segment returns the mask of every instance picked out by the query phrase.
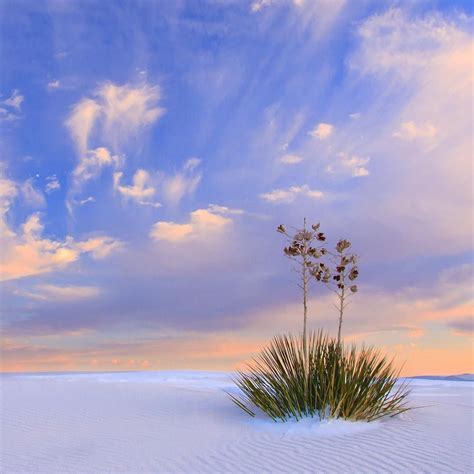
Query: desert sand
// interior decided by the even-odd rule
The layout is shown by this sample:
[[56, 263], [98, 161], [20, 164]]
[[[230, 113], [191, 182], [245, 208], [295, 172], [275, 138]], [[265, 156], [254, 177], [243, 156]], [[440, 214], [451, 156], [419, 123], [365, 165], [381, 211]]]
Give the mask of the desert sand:
[[300, 422], [276, 423], [262, 415], [252, 419], [231, 403], [224, 390], [233, 390], [230, 374], [210, 372], [133, 372], [135, 373], [1, 375], [1, 472], [99, 472], [226, 473], [365, 472], [430, 473], [473, 472], [473, 405], [474, 383], [437, 380], [413, 380], [410, 401], [413, 406], [424, 406], [393, 419], [385, 419], [370, 423], [335, 420], [320, 422], [313, 418]]

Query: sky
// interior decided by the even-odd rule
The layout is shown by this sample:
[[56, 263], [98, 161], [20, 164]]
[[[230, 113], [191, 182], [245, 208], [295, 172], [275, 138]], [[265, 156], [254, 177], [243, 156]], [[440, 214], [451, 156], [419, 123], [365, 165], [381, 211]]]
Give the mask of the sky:
[[[305, 216], [310, 223], [320, 222], [330, 247], [340, 238], [349, 238], [360, 260], [359, 290], [346, 310], [343, 332], [345, 342], [377, 346], [395, 359], [405, 375], [474, 372], [473, 341], [472, 177], [473, 132], [473, 13], [470, 1], [272, 0], [130, 1], [0, 0], [0, 223], [2, 371], [79, 371], [187, 369], [232, 370], [254, 355], [275, 334], [302, 330], [302, 303], [297, 277], [281, 250], [286, 243], [275, 230], [279, 224], [300, 227]], [[338, 333], [333, 293], [311, 283], [308, 328]]]

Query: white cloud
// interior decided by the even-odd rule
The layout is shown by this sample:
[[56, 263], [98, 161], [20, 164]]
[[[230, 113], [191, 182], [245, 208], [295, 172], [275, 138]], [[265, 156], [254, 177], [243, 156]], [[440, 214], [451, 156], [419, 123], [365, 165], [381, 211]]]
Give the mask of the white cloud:
[[2, 104], [12, 108], [18, 111], [22, 110], [21, 109], [21, 104], [22, 104], [24, 100], [24, 96], [21, 95], [17, 89], [15, 89], [12, 93], [10, 97], [1, 102]]
[[8, 211], [12, 203], [18, 194], [18, 188], [17, 184], [13, 181], [9, 179], [4, 176], [3, 166], [0, 163], [0, 220]]
[[[317, 3], [319, 8], [328, 6], [330, 7], [339, 3], [345, 3], [343, 2], [339, 2], [336, 0], [254, 0], [250, 6], [251, 11], [254, 13], [260, 12], [263, 9], [272, 5], [281, 4], [289, 4], [297, 8], [301, 8], [301, 9], [305, 6], [312, 7], [312, 3]], [[309, 7], [308, 10], [312, 10]]]
[[11, 231], [7, 234], [3, 234], [0, 240], [2, 244], [0, 281], [20, 278], [49, 272], [61, 269], [78, 260], [81, 255], [89, 253], [96, 259], [105, 258], [115, 251], [122, 247], [122, 242], [107, 236], [100, 236], [77, 242], [71, 237], [67, 237], [63, 240], [53, 240], [42, 237], [44, 227], [41, 222], [39, 214], [30, 215], [21, 227], [21, 233]]
[[271, 14], [273, 9], [278, 11], [278, 7], [286, 9], [285, 14], [290, 17], [290, 22], [292, 34], [308, 31], [317, 38], [323, 36], [333, 25], [346, 4], [346, 0], [253, 0], [250, 6], [251, 12], [255, 14], [262, 14], [266, 13]]
[[447, 53], [446, 58], [450, 61], [457, 61], [458, 47], [468, 39], [469, 35], [455, 24], [447, 21], [441, 15], [428, 15], [419, 18], [411, 19], [400, 9], [392, 8], [381, 14], [372, 16], [361, 25], [358, 32], [362, 41], [363, 47], [352, 57], [351, 64], [354, 68], [368, 74], [392, 74], [393, 80], [414, 80], [422, 85], [420, 74], [428, 72], [439, 59]]
[[68, 128], [76, 144], [79, 155], [83, 155], [89, 147], [89, 141], [95, 133], [100, 142], [110, 146], [115, 151], [138, 132], [157, 121], [164, 113], [164, 109], [157, 106], [161, 96], [160, 87], [144, 84], [138, 87], [127, 84], [121, 86], [108, 82], [99, 87], [95, 92], [92, 98], [83, 98], [76, 104], [66, 122]]
[[161, 204], [152, 198], [158, 194], [168, 203], [175, 207], [187, 194], [192, 194], [198, 186], [202, 178], [202, 174], [197, 169], [201, 163], [200, 159], [194, 157], [187, 160], [182, 167], [180, 171], [173, 175], [167, 175], [163, 173], [156, 172], [152, 172], [142, 169], [137, 170], [133, 176], [131, 185], [126, 185], [122, 184], [123, 172], [117, 171], [113, 175], [114, 188], [124, 199], [134, 201], [138, 204], [156, 207], [161, 207]]
[[87, 197], [87, 198], [76, 201], [74, 202], [77, 204], [81, 206], [87, 204], [91, 202], [95, 202], [95, 198], [91, 196]]
[[98, 177], [103, 167], [111, 167], [115, 168], [121, 165], [121, 158], [116, 155], [112, 155], [108, 149], [104, 147], [100, 147], [89, 151], [79, 159], [79, 162], [73, 171], [73, 175], [74, 181], [73, 185], [76, 189], [84, 182]]
[[281, 157], [279, 161], [284, 164], [286, 165], [290, 165], [297, 164], [303, 161], [303, 159], [301, 156], [294, 154], [286, 154]]
[[293, 192], [289, 189], [276, 189], [270, 192], [261, 194], [260, 197], [264, 200], [268, 202], [275, 203], [288, 203], [293, 202], [296, 198], [297, 193]]
[[74, 248], [78, 249], [81, 253], [89, 253], [96, 259], [103, 259], [107, 257], [113, 253], [119, 250], [123, 247], [123, 242], [120, 241], [108, 236], [98, 236], [96, 237], [92, 237], [87, 240], [74, 243]]
[[24, 201], [25, 202], [32, 207], [39, 208], [43, 207], [47, 204], [44, 196], [41, 191], [40, 191], [34, 187], [34, 181], [32, 177], [20, 185], [20, 191]]
[[308, 133], [314, 138], [316, 138], [320, 140], [324, 140], [330, 137], [332, 134], [334, 130], [334, 126], [332, 124], [326, 123], [319, 123], [313, 130]]
[[301, 186], [293, 186], [286, 189], [276, 189], [270, 192], [261, 194], [260, 196], [264, 201], [276, 204], [285, 203], [291, 203], [300, 195], [314, 199], [320, 199], [326, 196], [322, 191], [317, 190], [313, 190], [307, 185], [303, 185]]
[[93, 298], [99, 296], [101, 292], [99, 288], [88, 286], [62, 286], [50, 284], [41, 284], [33, 287], [32, 290], [28, 291], [19, 290], [15, 291], [17, 295], [43, 301], [64, 301]]
[[82, 242], [76, 242], [71, 237], [67, 237], [64, 241], [52, 240], [42, 237], [43, 227], [38, 214], [33, 214], [23, 223], [20, 234], [10, 231], [8, 235], [3, 235], [1, 239], [3, 248], [0, 258], [1, 264], [0, 281], [25, 277], [49, 272], [63, 268], [79, 259], [80, 255], [84, 253], [91, 253], [94, 258], [103, 258], [121, 246], [121, 243], [109, 237], [103, 237], [92, 239]]
[[368, 163], [370, 162], [370, 158], [366, 157], [366, 158], [359, 157], [355, 155], [350, 155], [344, 152], [338, 154], [339, 160], [332, 163], [326, 167], [326, 172], [336, 174], [349, 175], [353, 177], [361, 177], [368, 176], [370, 173], [367, 167]]
[[196, 158], [192, 158], [187, 160], [181, 171], [172, 176], [165, 177], [162, 184], [164, 199], [172, 205], [177, 205], [186, 194], [191, 194], [195, 191], [202, 179], [202, 174], [199, 172], [195, 172], [196, 167], [200, 164], [200, 160]]
[[153, 240], [158, 241], [178, 242], [183, 241], [189, 238], [193, 233], [193, 224], [180, 224], [173, 222], [163, 221], [159, 221], [153, 225], [150, 236]]
[[135, 87], [127, 85], [119, 86], [111, 83], [107, 83], [99, 89], [97, 95], [101, 104], [102, 113], [104, 117], [103, 130], [104, 136], [115, 146], [122, 143], [135, 134], [141, 129], [152, 124], [160, 118], [165, 112], [163, 108], [157, 106], [158, 101], [161, 99], [161, 89], [157, 86], [144, 85], [140, 87]]
[[17, 120], [18, 116], [17, 115], [12, 113], [5, 108], [1, 107], [0, 108], [0, 121], [7, 122], [11, 122]]
[[60, 88], [61, 84], [59, 80], [52, 80], [54, 81], [50, 81], [47, 85], [47, 89], [50, 90], [55, 90]]
[[45, 188], [45, 192], [48, 194], [60, 189], [61, 187], [60, 183], [56, 175], [51, 175], [53, 176], [49, 176], [46, 178], [47, 182]]
[[20, 197], [25, 205], [35, 208], [45, 207], [46, 203], [44, 196], [34, 185], [34, 178], [28, 179], [22, 183], [18, 183], [5, 177], [4, 172], [4, 167], [0, 162], [0, 220], [4, 218], [15, 198]]
[[240, 215], [245, 214], [245, 211], [241, 209], [227, 208], [229, 207], [213, 204], [208, 205], [208, 210], [212, 213], [216, 214], [231, 215]]
[[123, 174], [122, 172], [118, 172], [114, 173], [114, 189], [118, 191], [125, 199], [134, 201], [138, 204], [145, 205], [149, 205], [155, 207], [161, 207], [160, 203], [151, 200], [156, 193], [156, 190], [151, 183], [151, 178], [149, 172], [140, 168], [134, 175], [132, 181], [133, 185], [122, 185], [120, 184]]
[[77, 167], [73, 170], [74, 184], [70, 193], [69, 203], [76, 202], [70, 197], [79, 191], [83, 182], [98, 176], [104, 166], [111, 166], [117, 168], [120, 164], [119, 154], [123, 153], [123, 148], [142, 131], [157, 121], [164, 113], [164, 109], [157, 105], [161, 97], [161, 91], [159, 87], [146, 84], [135, 86], [129, 84], [117, 85], [110, 82], [102, 84], [90, 97], [82, 98], [73, 108], [65, 123], [70, 133], [76, 148], [78, 159]]
[[260, 11], [264, 8], [271, 5], [275, 1], [273, 0], [254, 0], [251, 5], [250, 8], [253, 13], [259, 12]]
[[424, 140], [431, 140], [435, 138], [437, 134], [437, 129], [430, 123], [419, 125], [412, 121], [407, 122], [403, 122], [400, 126], [399, 130], [393, 133], [393, 137], [403, 140], [407, 141], [411, 141], [419, 139]]
[[192, 157], [187, 160], [184, 165], [183, 168], [185, 171], [192, 171], [200, 165], [201, 161], [200, 159], [196, 157]]
[[24, 100], [24, 96], [21, 95], [16, 88], [7, 99], [0, 100], [0, 121], [8, 122], [17, 120], [21, 111], [21, 105]]
[[89, 136], [96, 120], [102, 111], [100, 105], [94, 100], [86, 98], [78, 102], [73, 109], [66, 122], [68, 128], [75, 143], [79, 159], [82, 159], [88, 149]]
[[227, 229], [233, 220], [218, 213], [223, 213], [223, 207], [220, 207], [218, 211], [206, 209], [199, 209], [190, 213], [190, 218], [188, 222], [183, 224], [167, 221], [160, 221], [154, 224], [150, 233], [150, 237], [156, 241], [163, 241], [173, 243], [187, 242], [205, 238], [211, 238], [220, 234]]

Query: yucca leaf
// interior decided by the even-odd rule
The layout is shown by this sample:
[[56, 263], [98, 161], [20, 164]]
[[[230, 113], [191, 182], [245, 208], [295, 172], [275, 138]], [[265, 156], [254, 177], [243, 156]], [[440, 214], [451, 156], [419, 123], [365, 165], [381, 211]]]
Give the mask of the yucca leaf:
[[238, 407], [251, 416], [255, 416], [255, 407], [268, 414], [274, 421], [286, 421], [291, 418], [298, 420], [306, 416], [329, 417], [371, 421], [387, 416], [396, 416], [410, 409], [406, 401], [409, 391], [407, 384], [403, 383], [395, 387], [400, 371], [395, 369], [392, 359], [388, 359], [379, 351], [373, 348], [362, 346], [359, 351], [353, 344], [348, 348], [319, 331], [308, 334], [307, 345], [308, 362], [306, 365], [302, 337], [284, 335], [275, 337], [248, 366], [246, 371], [238, 371], [233, 381], [241, 391], [241, 398], [228, 394], [230, 398]]

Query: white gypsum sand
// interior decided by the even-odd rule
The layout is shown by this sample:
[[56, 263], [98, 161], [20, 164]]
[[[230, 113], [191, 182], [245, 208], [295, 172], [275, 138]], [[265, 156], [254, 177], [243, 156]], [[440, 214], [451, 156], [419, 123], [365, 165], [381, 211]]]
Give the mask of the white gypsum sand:
[[393, 418], [369, 423], [361, 422], [305, 420], [301, 422], [277, 423], [263, 416], [252, 419], [230, 402], [223, 390], [234, 390], [229, 374], [204, 372], [138, 372], [132, 373], [38, 375], [1, 375], [1, 472], [156, 472], [169, 473], [358, 472], [426, 472], [430, 473], [473, 472], [473, 382], [451, 382], [432, 380], [412, 380], [411, 405], [426, 407]]

